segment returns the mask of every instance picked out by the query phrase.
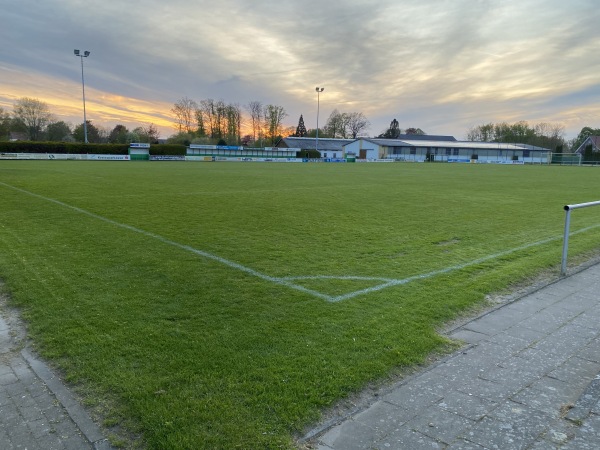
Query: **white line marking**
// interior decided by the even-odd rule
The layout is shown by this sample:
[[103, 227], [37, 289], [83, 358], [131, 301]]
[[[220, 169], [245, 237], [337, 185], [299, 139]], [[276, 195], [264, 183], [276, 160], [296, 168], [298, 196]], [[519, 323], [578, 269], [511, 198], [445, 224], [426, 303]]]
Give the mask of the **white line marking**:
[[394, 281], [395, 279], [384, 278], [376, 277], [354, 276], [345, 276], [323, 275], [315, 275], [311, 276], [302, 276], [284, 277], [280, 279], [287, 280], [308, 280], [327, 279], [348, 280], [371, 281]]
[[[381, 290], [390, 287], [405, 284], [417, 280], [427, 279], [432, 277], [450, 272], [459, 270], [504, 256], [533, 247], [541, 245], [562, 239], [562, 236], [558, 236], [549, 238], [494, 254], [483, 257], [472, 261], [423, 274], [417, 275], [399, 280], [391, 280], [387, 283], [334, 297], [329, 301], [336, 302], [352, 298], [361, 295]], [[600, 227], [600, 224], [574, 231], [571, 235], [578, 234]]]
[[296, 284], [282, 278], [272, 277], [240, 264], [210, 253], [171, 240], [159, 235], [125, 224], [121, 223], [69, 204], [4, 183], [0, 182], [1, 185], [26, 194], [64, 207], [115, 226], [147, 236], [158, 240], [164, 243], [193, 253], [199, 256], [216, 261], [220, 263], [264, 280], [289, 287], [312, 295], [326, 300], [331, 301], [332, 297]]
[[[395, 279], [376, 277], [352, 276], [330, 276], [326, 275], [281, 277], [272, 277], [240, 264], [210, 253], [171, 240], [159, 235], [125, 224], [118, 222], [69, 204], [1, 182], [3, 186], [17, 191], [67, 208], [118, 227], [156, 239], [164, 243], [190, 252], [202, 257], [213, 260], [230, 267], [267, 281], [297, 290], [331, 302], [336, 302], [379, 291], [391, 287], [406, 284], [413, 281], [426, 279], [443, 274], [464, 269], [471, 266], [496, 259], [516, 252], [562, 239], [562, 236], [553, 237], [483, 257], [461, 264], [401, 279]], [[328, 295], [291, 282], [297, 280], [320, 280], [318, 279], [373, 281], [378, 281], [383, 283], [374, 286], [337, 296]], [[573, 231], [570, 235], [580, 234], [593, 229], [600, 228], [600, 224]]]

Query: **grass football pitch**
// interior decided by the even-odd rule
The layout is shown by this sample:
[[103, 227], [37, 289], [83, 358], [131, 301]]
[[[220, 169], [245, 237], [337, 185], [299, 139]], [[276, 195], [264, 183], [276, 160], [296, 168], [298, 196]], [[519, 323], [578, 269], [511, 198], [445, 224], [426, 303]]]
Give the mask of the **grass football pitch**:
[[[296, 437], [319, 419], [319, 412], [367, 384], [422, 361], [430, 354], [450, 346], [435, 330], [483, 300], [488, 293], [500, 292], [545, 270], [559, 271], [565, 204], [600, 200], [598, 169], [574, 167], [424, 164], [286, 164], [232, 163], [0, 161], [0, 277], [13, 305], [19, 306], [37, 350], [56, 365], [89, 406], [102, 414], [116, 444], [127, 444], [122, 436], [141, 436], [149, 449], [242, 448], [292, 448]], [[570, 259], [583, 258], [599, 247], [600, 207], [573, 212]]]

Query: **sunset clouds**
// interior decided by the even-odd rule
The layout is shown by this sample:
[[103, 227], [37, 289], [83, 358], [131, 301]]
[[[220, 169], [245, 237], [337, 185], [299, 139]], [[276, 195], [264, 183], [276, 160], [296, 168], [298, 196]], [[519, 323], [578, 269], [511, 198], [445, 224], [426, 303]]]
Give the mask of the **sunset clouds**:
[[289, 112], [288, 123], [295, 126], [301, 113], [308, 128], [316, 127], [316, 86], [326, 86], [321, 98], [321, 116], [326, 118], [332, 110], [363, 112], [372, 122], [371, 135], [379, 134], [396, 117], [403, 127], [419, 127], [431, 134], [451, 134], [462, 139], [471, 126], [498, 121], [561, 122], [571, 138], [584, 126], [600, 126], [600, 101], [599, 12], [593, 0], [556, 1], [552, 0], [494, 1], [490, 0], [352, 1], [324, 2], [279, 0], [250, 2], [239, 0], [204, 1], [160, 1], [0, 0], [3, 19], [0, 36], [0, 106], [11, 111], [14, 99], [27, 96], [45, 100], [60, 119], [79, 123], [81, 104], [81, 67], [72, 49], [90, 50], [91, 56], [84, 60], [89, 120], [107, 126], [153, 122], [161, 127], [163, 138], [172, 132], [168, 111], [181, 96], [196, 99], [213, 98], [244, 105], [253, 100], [281, 105]]

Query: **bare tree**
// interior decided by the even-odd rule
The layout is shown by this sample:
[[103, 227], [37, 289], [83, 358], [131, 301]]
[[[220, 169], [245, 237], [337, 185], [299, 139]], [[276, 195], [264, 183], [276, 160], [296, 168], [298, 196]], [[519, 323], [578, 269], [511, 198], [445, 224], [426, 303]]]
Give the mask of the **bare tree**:
[[227, 108], [223, 100], [216, 101], [210, 98], [200, 101], [200, 108], [203, 118], [204, 127], [207, 127], [207, 133], [210, 138], [218, 140], [222, 139], [225, 135], [227, 127], [225, 122], [227, 117]]
[[171, 111], [175, 117], [175, 127], [179, 132], [192, 133], [194, 132], [194, 124], [196, 117], [196, 112], [198, 109], [198, 104], [194, 100], [184, 97], [177, 101]]
[[9, 138], [11, 119], [10, 114], [0, 107], [0, 140], [4, 140]]
[[283, 107], [269, 104], [265, 106], [263, 114], [265, 124], [266, 136], [271, 140], [271, 145], [275, 145], [275, 141], [282, 133], [282, 124], [283, 120], [287, 115], [287, 113]]
[[352, 112], [347, 115], [348, 117], [347, 126], [349, 134], [353, 139], [356, 139], [358, 135], [365, 131], [370, 127], [370, 123], [366, 117], [364, 116], [362, 112]]
[[371, 125], [362, 112], [340, 113], [336, 108], [329, 117], [324, 128], [330, 138], [341, 138], [345, 139], [350, 137], [355, 138], [362, 132], [366, 130]]
[[239, 143], [241, 139], [241, 127], [242, 115], [241, 108], [236, 104], [227, 104], [222, 100], [205, 99], [201, 101], [197, 116], [197, 121], [199, 125], [199, 131], [202, 131], [202, 136], [206, 135], [211, 139], [216, 140], [224, 140], [229, 143]]
[[255, 142], [261, 137], [262, 133], [263, 111], [264, 110], [263, 105], [260, 101], [251, 101], [245, 107], [250, 116], [250, 120], [252, 129], [252, 133], [253, 141]]
[[472, 141], [495, 142], [505, 142], [527, 144], [554, 149], [564, 146], [564, 126], [560, 124], [543, 123], [537, 124], [532, 127], [525, 121], [520, 121], [513, 124], [503, 122], [494, 124], [492, 123], [481, 125], [471, 128], [467, 134], [467, 139]]
[[226, 133], [227, 126], [226, 122], [227, 112], [227, 108], [223, 100], [219, 100], [214, 103], [214, 111], [213, 109], [215, 129], [211, 137], [219, 140], [224, 138]]
[[201, 138], [205, 137], [208, 135], [207, 134], [205, 126], [204, 115], [201, 108], [196, 109], [196, 116], [197, 128], [196, 135]]
[[555, 148], [560, 146], [564, 146], [565, 142], [565, 128], [563, 124], [551, 124], [550, 131], [550, 137], [554, 145], [555, 146], [550, 148]]
[[205, 99], [200, 101], [199, 115], [201, 114], [203, 126], [205, 130], [207, 136], [214, 137], [215, 133], [216, 126], [215, 119], [215, 101], [212, 99]]
[[344, 115], [335, 108], [330, 115], [324, 127], [327, 134], [330, 138], [336, 138], [343, 137], [345, 132], [344, 127]]
[[48, 124], [53, 120], [48, 106], [46, 103], [34, 98], [23, 97], [15, 102], [13, 109], [13, 113], [15, 121], [22, 125], [26, 131], [30, 140], [39, 140]]
[[467, 140], [475, 142], [489, 142], [494, 139], [495, 131], [495, 126], [493, 123], [489, 123], [475, 127], [472, 127], [467, 134]]
[[534, 126], [535, 133], [538, 138], [536, 144], [554, 150], [558, 147], [564, 145], [564, 126], [561, 124], [541, 123]]
[[230, 104], [226, 106], [226, 124], [227, 130], [226, 135], [226, 139], [228, 143], [233, 143], [238, 144], [241, 140], [241, 125], [242, 115], [241, 108], [236, 104]]

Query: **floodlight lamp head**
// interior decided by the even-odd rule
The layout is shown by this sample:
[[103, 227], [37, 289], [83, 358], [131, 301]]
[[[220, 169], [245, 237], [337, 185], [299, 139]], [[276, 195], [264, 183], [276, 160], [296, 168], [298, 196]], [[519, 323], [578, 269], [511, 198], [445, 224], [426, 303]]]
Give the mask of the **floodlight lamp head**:
[[77, 48], [76, 50], [75, 48], [74, 53], [76, 56], [80, 56], [80, 52]]
[[89, 51], [85, 51], [84, 53], [84, 57], [88, 57], [90, 53]]
[[323, 92], [324, 88], [322, 87], [316, 87], [316, 91], [319, 92]]

